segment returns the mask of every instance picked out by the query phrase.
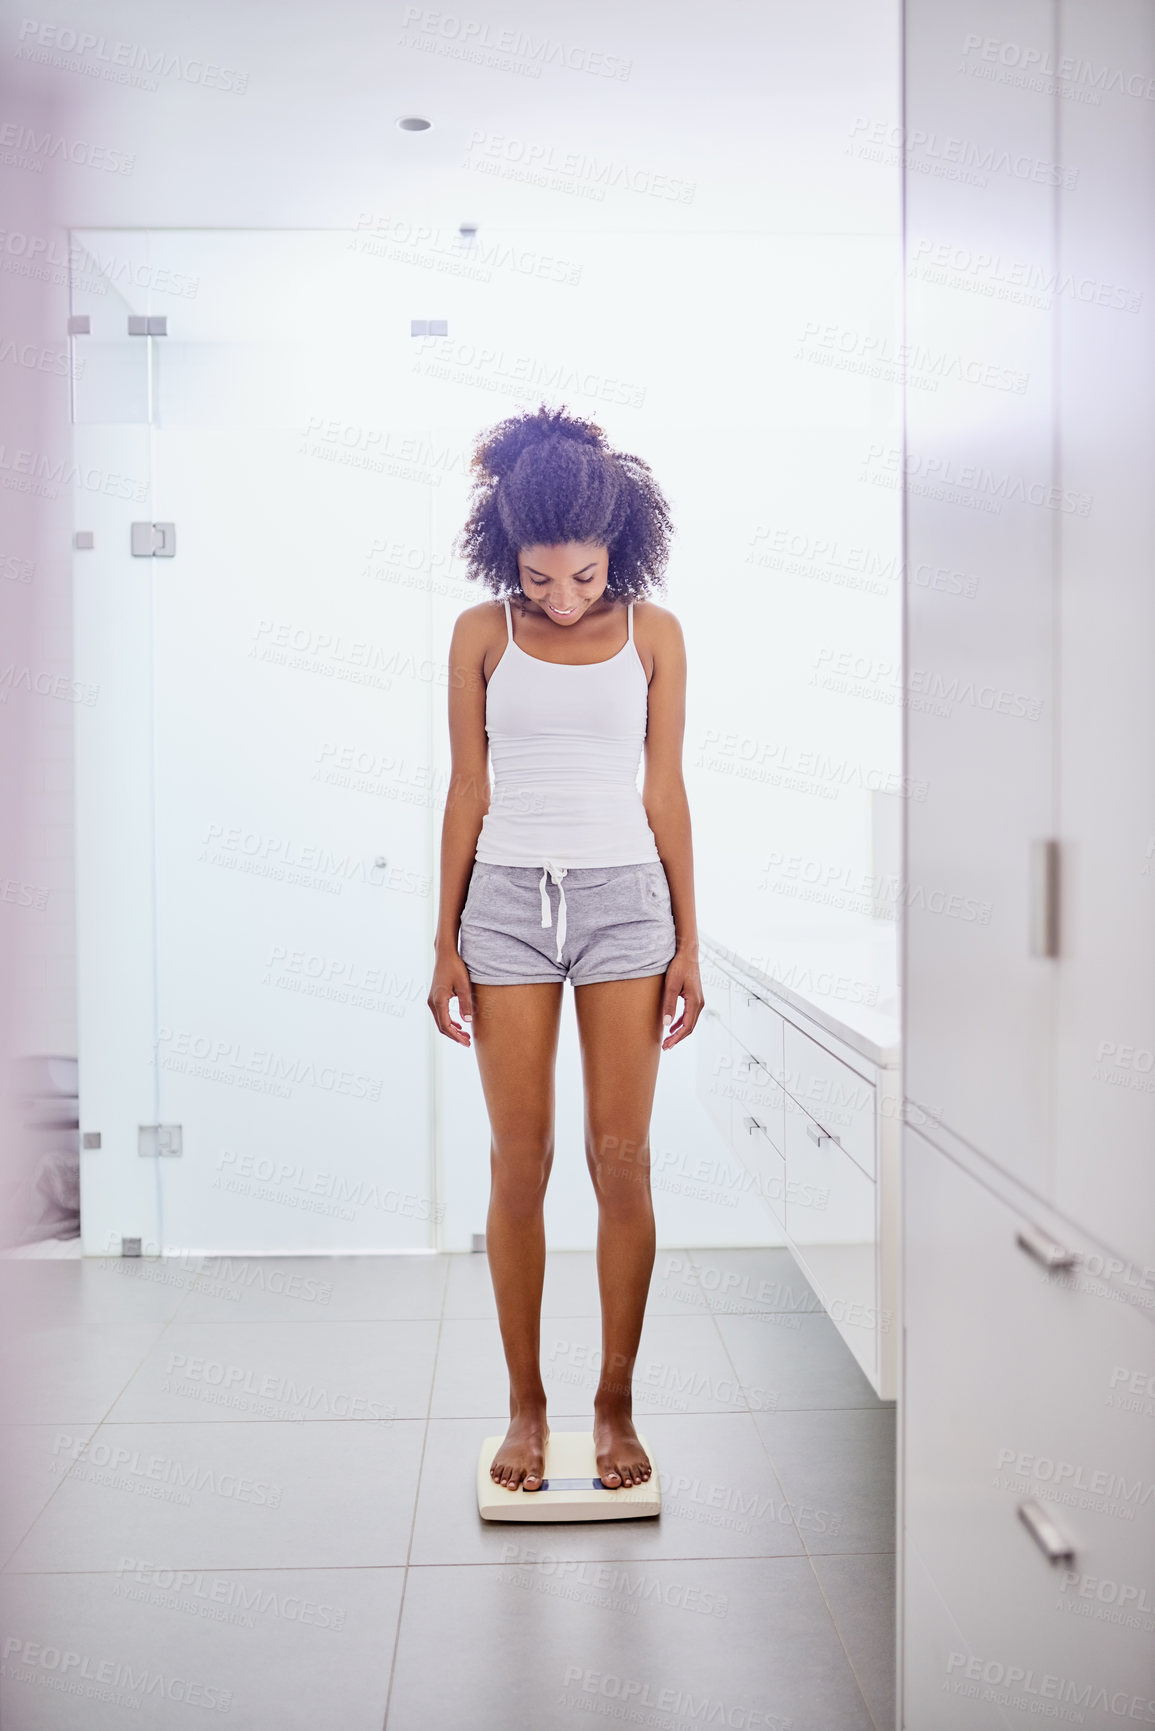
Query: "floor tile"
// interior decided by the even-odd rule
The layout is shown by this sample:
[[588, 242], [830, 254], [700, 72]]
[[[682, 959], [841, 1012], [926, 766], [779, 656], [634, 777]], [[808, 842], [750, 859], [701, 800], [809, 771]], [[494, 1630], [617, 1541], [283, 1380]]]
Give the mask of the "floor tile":
[[[751, 1417], [746, 1414], [699, 1414], [675, 1417], [655, 1414], [639, 1416], [639, 1426], [652, 1450], [664, 1503], [658, 1519], [591, 1522], [509, 1523], [482, 1521], [477, 1509], [475, 1484], [478, 1452], [485, 1436], [505, 1434], [506, 1417], [435, 1420], [430, 1423], [421, 1475], [411, 1561], [416, 1564], [490, 1563], [545, 1554], [560, 1558], [705, 1558], [804, 1554], [793, 1519]], [[589, 1429], [589, 1417], [550, 1416], [554, 1431]]]
[[0, 1314], [12, 1323], [17, 1318], [21, 1334], [40, 1329], [81, 1325], [123, 1325], [163, 1323], [170, 1319], [188, 1292], [189, 1270], [176, 1259], [116, 1257], [78, 1258], [66, 1261], [8, 1261], [0, 1258]]
[[691, 1265], [672, 1268], [667, 1277], [674, 1286], [683, 1283], [695, 1286], [710, 1309], [719, 1315], [781, 1313], [789, 1315], [821, 1311], [821, 1302], [788, 1249], [778, 1247], [753, 1247], [728, 1249], [698, 1249], [684, 1253], [683, 1262]]
[[283, 1568], [388, 1567], [403, 1563], [407, 1555], [425, 1422], [316, 1423], [107, 1424], [99, 1428], [7, 1565], [10, 1571], [103, 1570], [123, 1567], [125, 1557], [173, 1568]]
[[750, 1402], [754, 1410], [773, 1411], [792, 1409], [858, 1407], [881, 1408], [879, 1400], [832, 1322], [824, 1313], [798, 1315], [796, 1328], [777, 1325], [770, 1315], [716, 1317], [716, 1323], [742, 1385], [758, 1397]]
[[[404, 1570], [399, 1569], [186, 1571], [180, 1577], [147, 1567], [116, 1573], [10, 1577], [0, 1580], [4, 1627], [26, 1645], [5, 1658], [3, 1721], [19, 1731], [119, 1731], [129, 1722], [158, 1731], [177, 1731], [196, 1720], [223, 1723], [235, 1731], [307, 1731], [339, 1726], [345, 1731], [379, 1731], [383, 1723]], [[60, 1667], [43, 1662], [55, 1650], [81, 1655], [65, 1690]], [[77, 1687], [77, 1671], [94, 1679], [102, 1665], [115, 1682]]]
[[61, 1463], [68, 1464], [73, 1446], [81, 1446], [96, 1428], [92, 1423], [80, 1426], [40, 1425], [0, 1425], [0, 1484], [4, 1488], [0, 1500], [0, 1568], [12, 1553], [62, 1482]]
[[[471, 1731], [544, 1731], [612, 1716], [636, 1722], [790, 1726], [791, 1731], [872, 1731], [868, 1713], [807, 1561], [791, 1558], [681, 1562], [545, 1564], [534, 1567], [413, 1568], [409, 1571], [387, 1731], [423, 1731], [430, 1725], [469, 1725]], [[453, 1663], [445, 1663], [448, 1631], [452, 1632]]]
[[438, 1319], [441, 1314], [447, 1276], [453, 1256], [384, 1256], [276, 1257], [203, 1257], [190, 1264], [187, 1294], [179, 1316], [181, 1323], [248, 1321]]
[[794, 1512], [803, 1542], [811, 1554], [893, 1551], [895, 1544], [895, 1413], [892, 1407], [869, 1411], [780, 1412], [755, 1416], [773, 1465]]
[[814, 1557], [813, 1567], [878, 1731], [895, 1731], [895, 1557], [893, 1553]]
[[[0, 1359], [0, 1378], [5, 1391], [5, 1416], [10, 1422], [80, 1424], [100, 1422], [131, 1379], [165, 1329], [163, 1320], [147, 1324], [81, 1324], [56, 1326], [5, 1338]], [[41, 1265], [71, 1268], [69, 1264]]]
[[108, 1416], [118, 1422], [331, 1419], [409, 1419], [426, 1417], [439, 1322], [429, 1321], [307, 1321], [171, 1324], [126, 1387]]
[[[787, 1251], [755, 1249], [659, 1250], [634, 1381], [637, 1422], [651, 1444], [664, 1498], [659, 1521], [483, 1523], [476, 1512], [476, 1459], [482, 1436], [503, 1432], [509, 1390], [485, 1256], [84, 1259], [9, 1264], [0, 1270], [0, 1304], [30, 1325], [7, 1350], [9, 1425], [0, 1430], [0, 1473], [10, 1489], [0, 1537], [0, 1589], [24, 1639], [71, 1649], [229, 1692], [228, 1723], [243, 1730], [339, 1723], [356, 1731], [381, 1731], [398, 1614], [403, 1627], [387, 1731], [469, 1718], [470, 1731], [537, 1731], [583, 1714], [691, 1719], [705, 1699], [717, 1723], [792, 1722], [792, 1731], [890, 1731], [893, 1712], [893, 1557], [894, 1407], [877, 1399]], [[599, 1370], [600, 1319], [594, 1254], [557, 1252], [548, 1256], [540, 1355], [555, 1429], [587, 1429]], [[29, 1665], [26, 1682], [6, 1678], [3, 1716], [25, 1731], [120, 1726], [124, 1704], [60, 1691]], [[189, 1721], [188, 1706], [160, 1696], [132, 1715], [161, 1729]]]

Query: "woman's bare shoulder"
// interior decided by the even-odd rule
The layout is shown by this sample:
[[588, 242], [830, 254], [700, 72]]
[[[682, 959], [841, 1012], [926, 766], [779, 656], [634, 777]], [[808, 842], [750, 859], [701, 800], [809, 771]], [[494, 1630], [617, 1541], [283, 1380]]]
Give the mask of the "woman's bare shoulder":
[[668, 608], [650, 600], [636, 602], [634, 608], [635, 627], [640, 630], [646, 642], [655, 650], [684, 648], [682, 629], [676, 614]]
[[494, 635], [499, 627], [503, 638], [505, 634], [504, 608], [502, 601], [490, 599], [463, 609], [455, 621], [453, 634], [455, 643], [464, 651], [476, 648], [484, 651], [494, 639]]

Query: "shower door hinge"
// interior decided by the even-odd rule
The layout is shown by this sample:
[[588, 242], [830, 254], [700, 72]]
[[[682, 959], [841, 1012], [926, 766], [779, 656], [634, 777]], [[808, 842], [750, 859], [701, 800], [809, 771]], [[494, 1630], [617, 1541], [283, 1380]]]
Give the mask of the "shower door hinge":
[[138, 1142], [138, 1154], [142, 1157], [178, 1157], [182, 1155], [182, 1127], [178, 1125], [140, 1125], [139, 1129]]
[[131, 527], [131, 552], [133, 556], [150, 557], [175, 557], [175, 523], [132, 522]]
[[129, 335], [167, 336], [167, 315], [136, 315], [128, 314], [127, 329]]

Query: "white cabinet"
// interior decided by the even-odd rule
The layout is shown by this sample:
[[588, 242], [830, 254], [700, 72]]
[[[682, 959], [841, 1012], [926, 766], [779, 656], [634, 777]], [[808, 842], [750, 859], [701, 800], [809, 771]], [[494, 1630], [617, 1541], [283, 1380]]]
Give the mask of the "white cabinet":
[[[906, 400], [906, 440], [897, 467], [906, 477], [906, 762], [904, 1071], [906, 1094], [1028, 1184], [1044, 1182], [1050, 1161], [1052, 967], [1029, 950], [1031, 842], [1055, 835], [1053, 646], [1055, 537], [1060, 520], [1053, 428], [1052, 336], [1044, 292], [1015, 292], [1018, 282], [1046, 283], [1054, 271], [1056, 210], [1068, 195], [1054, 188], [1054, 114], [1048, 97], [1026, 87], [1030, 55], [1057, 57], [1051, 5], [1021, 0], [1009, 12], [995, 0], [905, 0], [906, 128], [913, 139], [906, 176], [906, 341], [917, 358]], [[1023, 59], [1000, 64], [1000, 47]]]
[[761, 997], [735, 979], [730, 986], [730, 1024], [736, 1037], [745, 1050], [753, 1056], [769, 1074], [780, 1082], [784, 1079], [784, 1022], [782, 1016]]
[[708, 1115], [729, 1148], [732, 1141], [735, 1057], [737, 1045], [719, 1012], [708, 1005], [703, 1009], [696, 1032], [696, 1083], [698, 1095]]
[[791, 1094], [865, 1172], [873, 1180], [876, 1171], [875, 1150], [877, 1105], [875, 1085], [795, 1026], [786, 1029], [784, 1045], [787, 1078]]
[[[827, 1312], [881, 1399], [894, 1399], [898, 1375], [897, 1295], [899, 1200], [898, 1058], [892, 1048], [881, 1049], [863, 1035], [860, 1049], [847, 1044], [853, 1030], [840, 1021], [838, 1034], [820, 1020], [821, 1009], [775, 991], [773, 984], [704, 938], [703, 961], [711, 1002], [703, 1020], [698, 1075], [703, 1102], [746, 1169]], [[715, 1074], [720, 1065], [731, 1079], [728, 1122], [714, 1097]], [[724, 998], [731, 1026], [722, 1032], [717, 981], [727, 980]]]
[[[1149, 1631], [1155, 1611], [1155, 1407], [1155, 1281], [1130, 1295], [1096, 1276], [1102, 1260], [1088, 1240], [1011, 1207], [913, 1132], [906, 1153], [907, 1283], [918, 1298], [906, 1314], [906, 1376], [917, 1396], [905, 1406], [905, 1501], [908, 1536], [973, 1653], [990, 1666], [1019, 1667], [1020, 1681], [1010, 1689], [1025, 1711], [1044, 1674], [1063, 1680], [1058, 1698], [1082, 1706], [1085, 1726], [1117, 1724], [1119, 1702], [1094, 1704], [1097, 1692], [1147, 1700], [1153, 1681]], [[906, 1692], [908, 1725], [936, 1725], [933, 1700], [949, 1686], [950, 1675], [920, 1677], [917, 1643], [912, 1645]], [[1019, 1511], [1048, 1522], [1072, 1555], [1051, 1561]], [[1060, 1252], [1077, 1258], [1070, 1270], [1045, 1264]]]
[[[1057, 641], [1062, 737], [1058, 768], [1061, 868], [1055, 1084], [1055, 1198], [1060, 1207], [1133, 1261], [1149, 1260], [1155, 1208], [1155, 824], [1155, 590], [1150, 553], [1155, 542], [1155, 393], [1155, 238], [1149, 213], [1155, 204], [1155, 150], [1150, 103], [1111, 90], [1096, 104], [1060, 103], [1059, 134], [1063, 158], [1079, 164], [1079, 195], [1065, 201], [1060, 231], [1060, 266], [1083, 291], [1065, 298], [1056, 323], [1056, 362], [1063, 412], [1060, 447], [1063, 480], [1094, 501], [1090, 513], [1063, 518]], [[1104, 66], [1155, 66], [1155, 15], [1149, 5], [1063, 6], [1064, 53]]]
[[876, 1214], [876, 1186], [831, 1135], [799, 1107], [788, 1115], [786, 1127], [786, 1232], [797, 1258], [868, 1378], [877, 1387], [879, 1355], [878, 1282], [879, 1236]]
[[734, 1060], [736, 1113], [734, 1128], [736, 1134], [758, 1132], [777, 1152], [780, 1160], [785, 1151], [785, 1125], [787, 1097], [783, 1088], [761, 1061], [743, 1049], [736, 1039]]
[[[1018, 389], [967, 384], [965, 365], [933, 392], [909, 388], [902, 470], [906, 477], [906, 839], [903, 931], [906, 1094], [936, 1120], [904, 1133], [902, 1622], [903, 1727], [924, 1731], [1055, 1718], [1093, 1727], [1155, 1720], [1155, 772], [1154, 394], [1155, 356], [1155, 137], [1149, 79], [1155, 64], [1155, 10], [1147, 3], [1025, 0], [1010, 12], [988, 0], [904, 0], [906, 137], [957, 141], [979, 173], [925, 174], [929, 142], [905, 153], [908, 352], [979, 358], [1018, 370]], [[1031, 843], [1048, 840], [1055, 868], [1046, 881], [1031, 872]], [[1048, 1240], [1075, 1259], [1070, 1269], [1044, 1267]], [[1072, 1560], [1050, 1562], [1036, 1539], [1049, 1533]], [[961, 587], [920, 582], [917, 574], [949, 571]]]

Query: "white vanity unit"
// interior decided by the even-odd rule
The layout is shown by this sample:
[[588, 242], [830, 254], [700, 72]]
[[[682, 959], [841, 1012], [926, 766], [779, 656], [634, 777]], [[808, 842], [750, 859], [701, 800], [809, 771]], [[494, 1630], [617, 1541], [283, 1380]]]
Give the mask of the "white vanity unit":
[[774, 1224], [880, 1398], [896, 1397], [900, 1335], [897, 1286], [899, 1217], [899, 1028], [896, 1019], [869, 1004], [807, 996], [785, 986], [709, 937], [703, 937], [700, 956], [706, 1003], [698, 1030], [698, 1094], [730, 1151], [744, 1164], [768, 1213], [766, 1242], [773, 1242]]

